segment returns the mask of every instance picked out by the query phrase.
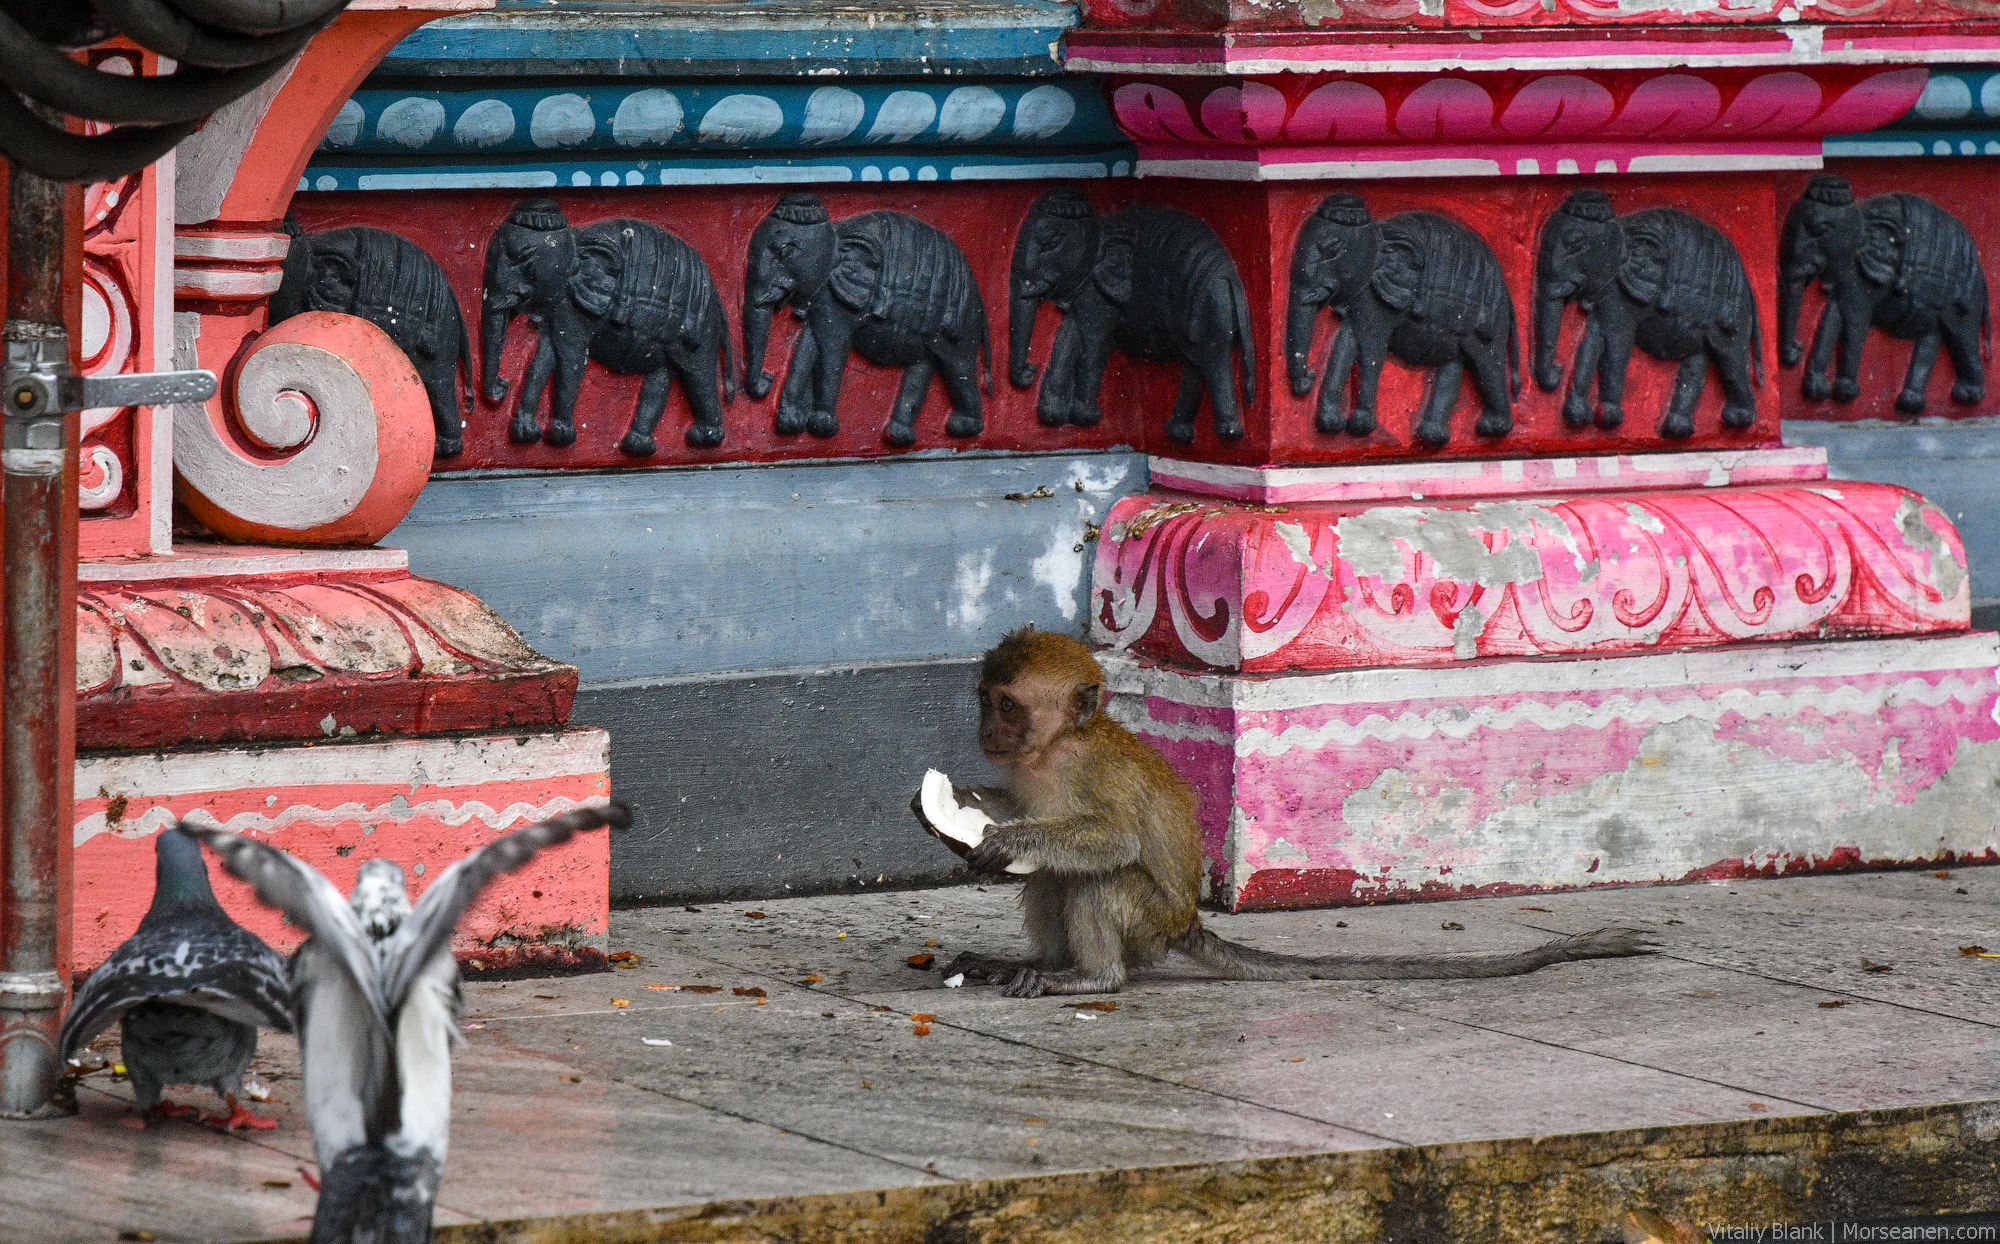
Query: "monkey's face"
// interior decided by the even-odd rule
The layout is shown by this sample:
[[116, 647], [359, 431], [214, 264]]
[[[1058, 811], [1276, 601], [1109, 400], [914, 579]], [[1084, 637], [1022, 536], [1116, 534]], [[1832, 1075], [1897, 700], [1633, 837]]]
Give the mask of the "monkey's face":
[[981, 710], [980, 743], [986, 758], [997, 766], [1034, 768], [1047, 754], [1053, 744], [1088, 720], [1098, 709], [1100, 694], [1098, 686], [1081, 687], [1068, 680], [1053, 680], [1029, 675], [1004, 684], [979, 683], [978, 693]]

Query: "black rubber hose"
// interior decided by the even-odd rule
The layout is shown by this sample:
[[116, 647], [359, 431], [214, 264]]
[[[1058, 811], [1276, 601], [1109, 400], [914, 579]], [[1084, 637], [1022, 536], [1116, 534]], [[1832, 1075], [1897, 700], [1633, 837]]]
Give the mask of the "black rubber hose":
[[242, 35], [196, 23], [160, 0], [94, 0], [99, 12], [125, 35], [152, 52], [186, 63], [216, 68], [241, 68], [293, 55], [340, 10], [304, 28], [268, 36]]
[[282, 57], [239, 69], [219, 70], [195, 67], [164, 77], [130, 76], [100, 72], [40, 42], [9, 15], [0, 12], [0, 73], [13, 91], [64, 113], [106, 123], [164, 124], [198, 120], [261, 85], [286, 62]]
[[260, 35], [291, 31], [328, 20], [342, 10], [348, 0], [177, 0], [175, 7], [191, 19], [218, 28], [245, 34]]
[[49, 180], [65, 182], [97, 182], [114, 180], [142, 169], [159, 159], [197, 128], [198, 120], [154, 127], [125, 126], [99, 136], [82, 136], [55, 129], [33, 116], [11, 92], [0, 90], [0, 148], [11, 162]]

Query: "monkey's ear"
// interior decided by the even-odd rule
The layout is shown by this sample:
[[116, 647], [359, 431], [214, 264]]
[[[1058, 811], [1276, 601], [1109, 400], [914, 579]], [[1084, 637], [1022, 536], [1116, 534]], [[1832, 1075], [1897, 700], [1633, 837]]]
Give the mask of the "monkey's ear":
[[1074, 692], [1073, 715], [1075, 727], [1082, 727], [1090, 723], [1100, 712], [1103, 698], [1101, 685], [1094, 683], [1079, 685]]

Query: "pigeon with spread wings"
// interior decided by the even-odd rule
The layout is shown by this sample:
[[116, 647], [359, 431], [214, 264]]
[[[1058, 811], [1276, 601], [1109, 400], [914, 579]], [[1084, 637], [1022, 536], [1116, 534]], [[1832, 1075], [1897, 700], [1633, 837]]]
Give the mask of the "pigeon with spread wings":
[[254, 933], [229, 918], [208, 883], [208, 862], [201, 857], [201, 844], [177, 830], [165, 829], [154, 839], [153, 900], [138, 928], [77, 990], [62, 1029], [62, 1057], [67, 1062], [113, 1023], [120, 1027], [120, 1053], [137, 1099], [149, 1122], [163, 1115], [199, 1115], [199, 1110], [159, 1100], [169, 1084], [211, 1085], [230, 1113], [207, 1120], [227, 1128], [278, 1126], [249, 1112], [237, 1098], [257, 1049], [258, 1027], [292, 1031], [292, 998], [283, 960]]
[[279, 850], [223, 831], [182, 822], [221, 856], [230, 872], [253, 885], [260, 900], [282, 911], [310, 936], [291, 963], [305, 1078], [306, 1109], [321, 1173], [311, 1244], [414, 1244], [430, 1240], [432, 1212], [448, 1144], [452, 1046], [458, 1035], [459, 975], [449, 944], [458, 919], [491, 880], [524, 865], [539, 851], [592, 828], [630, 825], [630, 811], [617, 801], [601, 807], [581, 808], [508, 835], [465, 857], [442, 872], [413, 905], [406, 895], [402, 868], [378, 858], [363, 864], [350, 900], [313, 868]]

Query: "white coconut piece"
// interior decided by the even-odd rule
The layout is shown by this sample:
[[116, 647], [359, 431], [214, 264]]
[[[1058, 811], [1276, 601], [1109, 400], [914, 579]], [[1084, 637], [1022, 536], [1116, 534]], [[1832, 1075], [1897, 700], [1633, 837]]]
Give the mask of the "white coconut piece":
[[[993, 818], [978, 808], [960, 806], [956, 800], [952, 783], [941, 771], [929, 769], [924, 776], [920, 790], [920, 805], [928, 822], [938, 834], [960, 844], [969, 850], [975, 849], [982, 843], [986, 829], [994, 823]], [[1033, 865], [1017, 862], [1008, 864], [1005, 871], [1011, 874], [1023, 875], [1036, 871]]]

